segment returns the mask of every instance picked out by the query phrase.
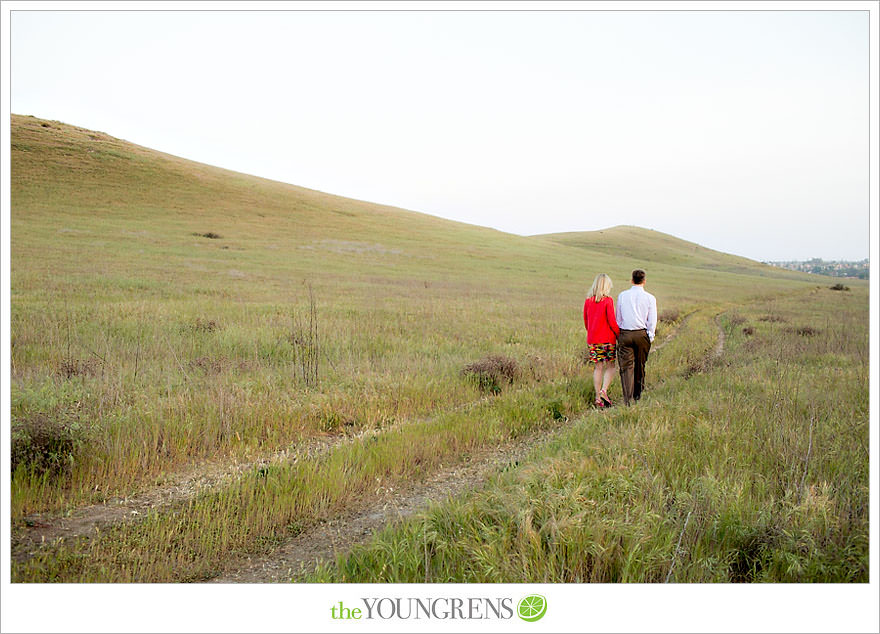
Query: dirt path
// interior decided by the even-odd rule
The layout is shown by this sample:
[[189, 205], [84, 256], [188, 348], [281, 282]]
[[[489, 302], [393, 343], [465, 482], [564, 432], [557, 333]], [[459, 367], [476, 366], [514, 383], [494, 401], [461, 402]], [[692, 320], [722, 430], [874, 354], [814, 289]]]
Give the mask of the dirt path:
[[720, 313], [715, 316], [714, 320], [718, 329], [719, 337], [718, 335], [718, 340], [711, 356], [711, 361], [717, 360], [723, 353], [726, 340], [726, 335], [723, 327], [720, 322], [720, 318], [725, 313]]
[[337, 554], [348, 552], [353, 546], [368, 541], [372, 534], [425, 508], [433, 501], [439, 502], [479, 487], [494, 473], [507, 465], [516, 463], [531, 450], [557, 433], [557, 429], [542, 432], [502, 446], [472, 454], [467, 462], [440, 470], [424, 482], [398, 491], [388, 492], [381, 500], [358, 511], [323, 523], [289, 540], [268, 554], [230, 563], [226, 570], [209, 582], [214, 583], [256, 583], [285, 582], [300, 579], [314, 570], [320, 562], [333, 559]]
[[66, 515], [50, 514], [33, 514], [16, 523], [12, 531], [12, 561], [21, 562], [34, 555], [42, 545], [51, 543], [59, 539], [68, 539], [93, 535], [106, 526], [137, 521], [141, 519], [150, 511], [159, 510], [178, 502], [188, 501], [203, 491], [225, 485], [248, 471], [264, 466], [281, 463], [290, 463], [324, 454], [337, 447], [385, 430], [370, 430], [359, 434], [311, 439], [293, 448], [278, 451], [260, 460], [220, 465], [202, 465], [200, 470], [177, 474], [169, 478], [170, 483], [130, 497], [114, 498], [104, 503], [80, 507]]
[[[267, 465], [288, 464], [325, 454], [341, 446], [373, 436], [390, 432], [413, 422], [407, 421], [374, 430], [367, 430], [350, 435], [311, 438], [293, 447], [280, 450], [258, 460], [223, 464], [200, 465], [198, 469], [169, 476], [169, 483], [128, 497], [117, 497], [102, 503], [80, 507], [64, 515], [53, 513], [33, 514], [15, 522], [12, 529], [11, 552], [13, 561], [22, 562], [33, 556], [41, 548], [58, 540], [92, 536], [108, 526], [139, 521], [149, 512], [161, 510], [174, 504], [188, 501], [204, 491], [227, 485], [247, 472]], [[478, 405], [493, 396], [484, 396], [419, 420], [428, 420], [441, 414], [447, 414]], [[520, 390], [534, 388], [525, 385]]]

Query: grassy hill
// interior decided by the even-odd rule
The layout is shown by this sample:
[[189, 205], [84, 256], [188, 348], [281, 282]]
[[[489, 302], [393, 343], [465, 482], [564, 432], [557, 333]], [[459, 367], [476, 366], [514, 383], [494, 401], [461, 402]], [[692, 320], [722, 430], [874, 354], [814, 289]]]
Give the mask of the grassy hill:
[[775, 276], [776, 272], [771, 267], [749, 259], [720, 252], [660, 232], [633, 226], [617, 226], [597, 231], [545, 234], [535, 237], [548, 240], [554, 243], [580, 249], [588, 252], [629, 258], [639, 266], [647, 268], [660, 263], [691, 268], [733, 272], [763, 276]]
[[[380, 443], [353, 442], [326, 461], [304, 460], [272, 472], [270, 488], [262, 471], [174, 513], [157, 512], [151, 523], [101, 539], [90, 556], [66, 558], [55, 551], [16, 573], [20, 579], [190, 580], [208, 577], [230, 556], [254, 551], [349, 504], [376, 497], [375, 481], [392, 484], [426, 477], [438, 465], [465, 459], [470, 451], [582, 416], [589, 406], [592, 386], [583, 361], [582, 301], [596, 273], [607, 272], [622, 291], [632, 268], [643, 266], [663, 317], [657, 337], [678, 332], [677, 340], [651, 356], [650, 382], [697, 370], [715, 344], [717, 315], [751, 304], [757, 335], [799, 339], [793, 328], [824, 326], [832, 312], [810, 314], [792, 307], [819, 304], [866, 312], [867, 285], [857, 283], [846, 297], [828, 290], [829, 279], [769, 267], [630, 226], [583, 234], [523, 237], [381, 205], [353, 200], [188, 161], [67, 124], [13, 114], [11, 132], [11, 273], [12, 515], [19, 528], [30, 513], [56, 513], [161, 486], [178, 474], [294, 450], [318, 439], [348, 438], [370, 429], [384, 432]], [[509, 358], [516, 372], [484, 381], [467, 368], [494, 355]], [[826, 349], [815, 354], [824, 369], [845, 362]]]
[[[581, 285], [600, 270], [613, 271], [619, 281], [637, 264], [709, 268], [715, 271], [764, 275], [779, 279], [808, 279], [730, 255], [718, 253], [670, 236], [633, 227], [619, 227], [599, 232], [526, 238], [391, 207], [353, 200], [187, 161], [69, 125], [12, 115], [12, 183], [13, 221], [19, 230], [14, 245], [16, 259], [23, 260], [37, 253], [58, 264], [60, 273], [74, 268], [66, 264], [70, 256], [131, 265], [130, 248], [138, 247], [138, 271], [148, 275], [181, 263], [176, 275], [188, 280], [187, 268], [208, 261], [237, 263], [242, 273], [278, 279], [278, 274], [358, 276], [369, 271], [392, 277], [423, 277], [451, 282], [462, 275], [480, 275], [504, 284], [512, 272], [522, 273], [540, 288], [545, 277], [577, 276]], [[210, 242], [194, 234], [218, 234], [221, 238]], [[43, 249], [48, 240], [54, 246], [50, 254]], [[651, 279], [662, 286], [662, 277], [654, 274]], [[200, 284], [210, 283], [203, 275], [197, 275]]]

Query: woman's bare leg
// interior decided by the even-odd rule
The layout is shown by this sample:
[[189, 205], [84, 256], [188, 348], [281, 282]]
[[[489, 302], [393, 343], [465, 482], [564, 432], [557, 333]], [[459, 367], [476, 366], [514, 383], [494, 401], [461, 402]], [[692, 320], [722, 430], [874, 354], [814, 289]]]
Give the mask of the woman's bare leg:
[[598, 362], [594, 364], [593, 378], [595, 393], [595, 399], [599, 400], [600, 396], [600, 392], [602, 388], [602, 384], [604, 369], [605, 362]]
[[602, 363], [604, 363], [604, 379], [602, 385], [602, 391], [607, 391], [613, 381], [616, 371], [615, 362], [611, 360], [607, 360]]

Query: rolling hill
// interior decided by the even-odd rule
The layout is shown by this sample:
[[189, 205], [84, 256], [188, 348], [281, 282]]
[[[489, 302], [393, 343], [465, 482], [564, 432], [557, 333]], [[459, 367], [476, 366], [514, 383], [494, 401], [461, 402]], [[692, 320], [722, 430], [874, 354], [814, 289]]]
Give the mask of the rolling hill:
[[[271, 271], [303, 275], [356, 275], [371, 271], [384, 275], [455, 280], [475, 273], [502, 284], [511, 271], [534, 277], [576, 275], [584, 285], [600, 270], [608, 270], [618, 280], [636, 265], [707, 269], [713, 272], [768, 276], [782, 280], [809, 279], [741, 258], [716, 252], [665, 234], [632, 227], [617, 227], [597, 232], [549, 235], [526, 238], [404, 210], [345, 198], [195, 163], [70, 125], [24, 116], [12, 115], [12, 195], [15, 259], [21, 271], [30, 257], [52, 262], [58, 271], [75, 271], [70, 258], [82, 263], [82, 242], [91, 243], [90, 257], [100, 252], [102, 261], [130, 264], [128, 254], [136, 245], [141, 274], [158, 274], [176, 261], [184, 267], [207, 256], [229, 258], [244, 275], [266, 276]], [[215, 234], [221, 238], [210, 242], [195, 234]], [[655, 273], [652, 283], [664, 284]], [[670, 269], [673, 280], [682, 274]]]
[[546, 234], [535, 236], [561, 245], [582, 249], [588, 252], [629, 258], [638, 265], [645, 267], [658, 264], [665, 264], [700, 269], [734, 272], [755, 275], [773, 275], [777, 272], [771, 267], [750, 259], [724, 253], [656, 231], [633, 226], [622, 225], [596, 231]]

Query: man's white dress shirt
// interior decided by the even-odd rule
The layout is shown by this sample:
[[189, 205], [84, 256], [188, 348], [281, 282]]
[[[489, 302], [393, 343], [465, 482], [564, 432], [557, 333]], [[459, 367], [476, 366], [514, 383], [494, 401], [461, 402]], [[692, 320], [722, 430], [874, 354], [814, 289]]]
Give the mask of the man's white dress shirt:
[[631, 330], [646, 329], [650, 341], [653, 342], [657, 323], [657, 313], [656, 298], [651, 294], [645, 291], [642, 285], [633, 285], [631, 288], [619, 294], [616, 305], [616, 319], [620, 329]]

